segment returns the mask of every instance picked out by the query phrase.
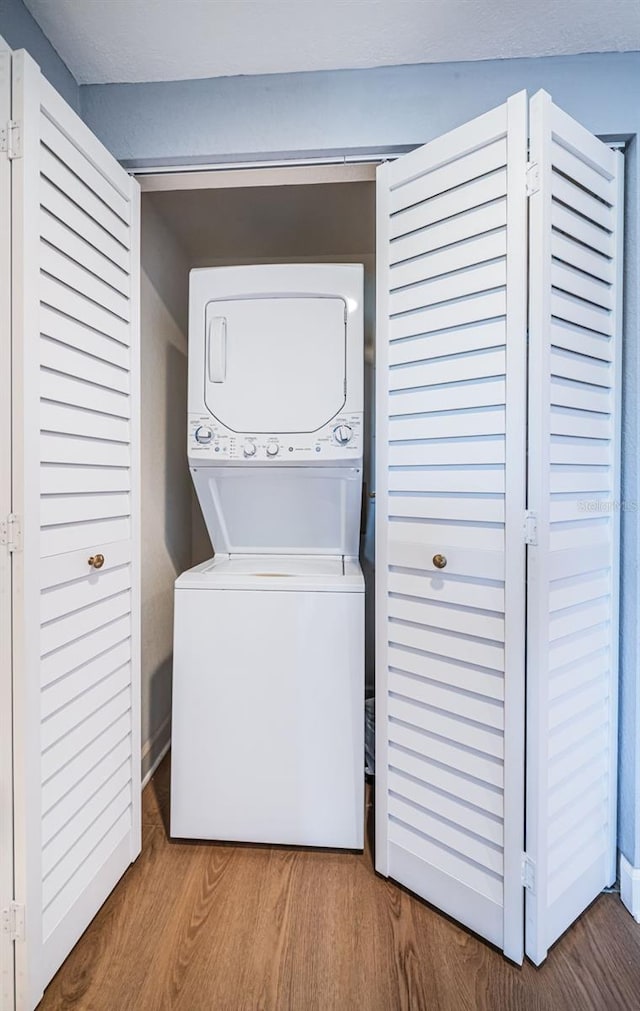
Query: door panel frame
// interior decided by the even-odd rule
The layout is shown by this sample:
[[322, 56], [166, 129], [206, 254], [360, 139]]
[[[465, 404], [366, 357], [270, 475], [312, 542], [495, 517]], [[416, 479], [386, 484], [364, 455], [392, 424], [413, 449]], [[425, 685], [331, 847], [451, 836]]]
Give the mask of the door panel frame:
[[[524, 847], [525, 765], [526, 688], [525, 673], [526, 613], [526, 547], [523, 534], [527, 472], [527, 398], [528, 380], [527, 357], [527, 299], [518, 297], [519, 293], [528, 291], [528, 208], [525, 182], [518, 182], [526, 179], [529, 125], [527, 92], [521, 92], [507, 101], [507, 163], [510, 176], [507, 193], [507, 308], [506, 371], [508, 375], [506, 400], [505, 533], [505, 588], [510, 584], [515, 590], [505, 598], [504, 765], [504, 882], [522, 880], [522, 856]], [[512, 946], [513, 924], [524, 920], [524, 890], [505, 887], [503, 932], [505, 955], [520, 965], [524, 952], [524, 932], [520, 943]], [[522, 810], [520, 820], [511, 807], [517, 796], [521, 797]]]
[[[141, 796], [142, 788], [141, 689], [142, 645], [142, 613], [141, 594], [142, 572], [141, 543], [142, 501], [141, 478], [141, 367], [140, 314], [141, 263], [140, 230], [141, 195], [139, 185], [131, 178], [130, 227], [133, 244], [130, 273], [130, 386], [132, 393], [130, 400], [130, 455], [131, 547], [131, 658], [132, 770], [132, 796]], [[132, 805], [131, 863], [140, 855], [142, 827], [141, 803]]]
[[[33, 717], [40, 710], [39, 635], [28, 634], [28, 614], [34, 611], [39, 626], [39, 506], [38, 467], [32, 463], [39, 460], [38, 425], [25, 423], [25, 419], [39, 417], [39, 359], [32, 344], [39, 338], [39, 302], [34, 296], [39, 287], [39, 202], [31, 197], [39, 191], [39, 135], [37, 118], [30, 111], [40, 106], [40, 73], [36, 65], [21, 52], [12, 56], [12, 118], [21, 124], [21, 157], [12, 172], [12, 291], [13, 471], [13, 510], [20, 516], [22, 532], [21, 550], [14, 560], [13, 604], [14, 716], [14, 794], [15, 900], [27, 910], [42, 910], [42, 875], [31, 872], [40, 866], [40, 751], [38, 739], [29, 739], [28, 729]], [[41, 955], [41, 915], [25, 915], [25, 938], [16, 944], [16, 1003], [19, 1008], [34, 1008], [42, 996], [41, 969], [32, 971], [33, 954]]]
[[[386, 581], [380, 580], [379, 573], [388, 569], [388, 537], [377, 517], [387, 514], [389, 494], [385, 467], [380, 466], [380, 447], [388, 444], [389, 428], [386, 406], [388, 395], [389, 342], [378, 339], [379, 321], [389, 319], [389, 285], [380, 283], [381, 270], [378, 261], [381, 248], [388, 248], [390, 235], [389, 196], [389, 182], [390, 162], [378, 167], [376, 186], [376, 312], [375, 369], [375, 463], [376, 485], [375, 562], [375, 846], [375, 869], [387, 878], [389, 871], [388, 813], [388, 694], [386, 686], [388, 674], [387, 591]], [[385, 263], [385, 274], [390, 269]], [[379, 619], [381, 615], [385, 616], [384, 622]]]
[[[12, 650], [12, 554], [8, 545], [0, 545], [0, 910], [8, 909], [14, 897], [13, 783]], [[0, 442], [0, 523], [4, 524], [12, 510], [11, 474], [12, 470], [11, 297], [11, 163], [6, 152], [0, 155]], [[14, 945], [5, 931], [0, 929], [0, 1008], [12, 1011], [15, 1006], [14, 964]], [[11, 117], [11, 52], [0, 38], [0, 123], [6, 123]]]

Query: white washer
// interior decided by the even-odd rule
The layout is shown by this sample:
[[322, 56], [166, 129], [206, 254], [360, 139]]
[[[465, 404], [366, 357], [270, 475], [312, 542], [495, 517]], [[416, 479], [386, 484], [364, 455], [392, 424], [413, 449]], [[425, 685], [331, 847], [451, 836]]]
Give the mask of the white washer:
[[363, 847], [364, 582], [358, 561], [362, 468], [363, 367], [362, 266], [321, 264], [236, 267], [191, 271], [188, 457], [201, 506], [216, 552], [215, 558], [183, 574], [176, 582], [174, 654], [171, 834], [181, 837], [356, 848]]

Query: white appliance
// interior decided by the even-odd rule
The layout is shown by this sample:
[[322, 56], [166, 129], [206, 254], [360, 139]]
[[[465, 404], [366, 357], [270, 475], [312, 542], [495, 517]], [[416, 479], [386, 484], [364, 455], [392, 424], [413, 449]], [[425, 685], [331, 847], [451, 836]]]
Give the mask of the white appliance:
[[358, 560], [362, 478], [363, 363], [363, 266], [323, 264], [247, 266], [193, 270], [190, 279], [188, 457], [197, 493], [216, 556], [179, 577], [176, 583], [173, 702], [171, 834], [180, 837], [355, 848], [363, 847], [364, 583]]

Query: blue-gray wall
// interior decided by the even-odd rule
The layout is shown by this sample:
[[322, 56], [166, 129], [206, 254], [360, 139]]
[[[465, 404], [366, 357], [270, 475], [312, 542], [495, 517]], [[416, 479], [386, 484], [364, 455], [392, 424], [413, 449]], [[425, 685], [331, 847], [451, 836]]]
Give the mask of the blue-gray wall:
[[26, 49], [39, 65], [44, 75], [74, 109], [79, 110], [79, 89], [76, 80], [26, 8], [21, 0], [0, 0], [0, 34], [13, 50]]
[[366, 70], [226, 78], [170, 83], [81, 87], [81, 108], [84, 119], [119, 159], [137, 166], [167, 163], [186, 163], [302, 155], [318, 152], [372, 150], [420, 144], [495, 106], [520, 89], [546, 89], [566, 111], [600, 136], [629, 138], [627, 154], [626, 281], [624, 371], [624, 448], [623, 495], [627, 508], [622, 514], [623, 550], [622, 632], [620, 831], [621, 849], [634, 866], [640, 866], [640, 687], [637, 616], [640, 599], [637, 565], [639, 483], [638, 472], [639, 422], [637, 410], [640, 368], [638, 297], [638, 242], [639, 230], [637, 138], [640, 133], [640, 53], [627, 53], [485, 62], [407, 66]]
[[363, 70], [238, 77], [166, 83], [82, 86], [81, 105], [84, 118], [119, 159], [135, 164], [211, 160], [279, 152], [297, 154], [310, 151], [363, 149], [420, 144], [502, 102], [509, 95], [525, 87], [532, 92], [544, 86], [570, 114], [582, 119], [595, 133], [634, 134], [640, 121], [640, 53], [408, 66]]

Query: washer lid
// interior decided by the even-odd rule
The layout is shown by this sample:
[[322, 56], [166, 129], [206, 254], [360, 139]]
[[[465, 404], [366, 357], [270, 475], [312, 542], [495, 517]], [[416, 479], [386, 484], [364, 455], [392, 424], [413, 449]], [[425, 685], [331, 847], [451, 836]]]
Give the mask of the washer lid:
[[346, 301], [338, 296], [274, 294], [210, 300], [205, 307], [205, 403], [213, 415], [230, 430], [240, 433], [303, 433], [316, 431], [330, 421], [343, 408], [346, 398]]
[[258, 577], [293, 577], [301, 575], [319, 575], [340, 576], [344, 574], [344, 563], [342, 557], [301, 556], [241, 555], [239, 556], [219, 556], [207, 563], [209, 572], [215, 571], [217, 576], [236, 575], [250, 575]]
[[199, 565], [180, 576], [176, 582], [176, 589], [220, 590], [283, 591], [334, 592], [364, 592], [364, 580], [359, 562], [354, 558], [312, 556], [244, 555], [235, 556], [217, 555], [212, 559]]
[[362, 468], [350, 466], [311, 466], [289, 467], [265, 464], [261, 466], [247, 465], [206, 465], [191, 468], [196, 491], [214, 551], [232, 555], [357, 556], [359, 548], [362, 476]]

